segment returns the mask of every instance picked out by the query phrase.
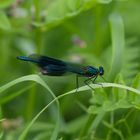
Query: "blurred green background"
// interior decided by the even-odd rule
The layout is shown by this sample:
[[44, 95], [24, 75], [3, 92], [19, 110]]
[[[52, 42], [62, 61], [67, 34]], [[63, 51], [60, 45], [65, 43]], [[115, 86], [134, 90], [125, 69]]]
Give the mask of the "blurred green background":
[[[94, 91], [89, 90], [83, 91], [61, 98], [56, 104], [54, 103], [44, 111], [28, 130], [26, 126], [33, 121], [33, 117], [39, 113], [53, 99], [48, 90], [44, 88], [36, 82], [32, 81], [30, 74], [37, 74], [53, 92], [57, 96], [63, 94], [76, 88], [75, 81], [75, 75], [56, 77], [42, 76], [34, 65], [17, 60], [16, 57], [21, 55], [26, 56], [33, 53], [41, 54], [71, 62], [79, 63], [85, 65], [91, 65], [96, 67], [103, 66], [105, 70], [105, 79], [110, 83], [117, 83], [140, 89], [140, 20], [139, 16], [140, 12], [140, 0], [50, 0], [4, 0], [0, 2], [0, 86], [0, 136], [1, 140], [51, 140], [59, 139], [62, 140], [103, 140], [136, 140], [140, 139], [140, 121], [139, 117], [140, 113], [140, 96], [126, 89], [112, 88], [100, 88]], [[28, 82], [18, 82], [17, 78], [22, 77], [28, 75]], [[80, 86], [84, 86], [83, 82], [85, 78], [80, 78]], [[9, 88], [7, 84], [12, 81], [13, 86]], [[102, 78], [98, 78], [97, 82], [104, 82]]]

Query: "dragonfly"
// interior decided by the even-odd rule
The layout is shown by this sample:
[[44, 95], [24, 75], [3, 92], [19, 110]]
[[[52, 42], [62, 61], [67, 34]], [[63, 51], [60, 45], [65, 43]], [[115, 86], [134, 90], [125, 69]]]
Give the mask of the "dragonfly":
[[62, 76], [66, 74], [71, 73], [76, 74], [76, 89], [80, 88], [79, 87], [79, 77], [86, 77], [86, 80], [84, 80], [84, 84], [88, 86], [90, 88], [94, 90], [89, 84], [89, 82], [95, 83], [95, 79], [96, 80], [98, 76], [100, 76], [104, 79], [102, 76], [104, 75], [104, 68], [101, 66], [98, 68], [91, 66], [84, 66], [69, 62], [65, 62], [65, 61], [53, 58], [50, 57], [37, 54], [32, 54], [27, 57], [25, 56], [17, 56], [17, 59], [25, 61], [28, 61], [33, 63], [38, 66], [40, 70], [43, 75], [54, 76]]

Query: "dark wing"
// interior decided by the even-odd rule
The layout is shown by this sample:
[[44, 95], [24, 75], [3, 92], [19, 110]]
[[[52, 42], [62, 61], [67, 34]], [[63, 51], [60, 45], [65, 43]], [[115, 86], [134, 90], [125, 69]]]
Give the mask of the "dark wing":
[[79, 75], [83, 75], [84, 77], [85, 73], [84, 68], [83, 66], [71, 63], [62, 61], [60, 60], [49, 57], [36, 54], [33, 54], [28, 57], [20, 56], [16, 57], [21, 60], [28, 61], [29, 61], [37, 65], [40, 69], [42, 73], [42, 74], [47, 75], [55, 76], [59, 76], [63, 75], [67, 73], [75, 73]]
[[55, 76], [59, 76], [64, 75], [67, 71], [67, 66], [65, 62], [60, 60], [45, 56], [37, 55], [38, 54], [35, 54], [31, 55], [28, 57], [38, 61], [37, 63], [38, 67], [40, 67], [42, 74], [47, 75]]
[[60, 60], [45, 56], [42, 56], [37, 54], [33, 54], [28, 57], [20, 56], [16, 57], [21, 60], [28, 61], [29, 61], [37, 65], [40, 69], [42, 73], [42, 74], [47, 75], [56, 76], [60, 76], [66, 73], [67, 71], [67, 66], [65, 62]]

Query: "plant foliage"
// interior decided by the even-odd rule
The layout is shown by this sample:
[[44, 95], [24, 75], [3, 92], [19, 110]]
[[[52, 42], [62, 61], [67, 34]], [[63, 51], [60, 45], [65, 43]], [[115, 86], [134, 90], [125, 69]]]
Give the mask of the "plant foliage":
[[[63, 140], [120, 140], [128, 139], [129, 140], [136, 140], [140, 139], [140, 134], [139, 129], [140, 125], [139, 121], [140, 109], [140, 44], [139, 40], [140, 30], [139, 8], [140, 0], [127, 1], [111, 0], [44, 0], [40, 1], [36, 0], [5, 0], [0, 3], [0, 57], [1, 61], [0, 72], [1, 83], [0, 90], [0, 139], [5, 140], [56, 140], [56, 139]], [[106, 82], [99, 77], [96, 82], [91, 84], [95, 90], [90, 90], [88, 86], [82, 85], [85, 78], [80, 79], [81, 86], [76, 94], [75, 83], [75, 75], [60, 77], [56, 77], [42, 76], [35, 67], [29, 63], [21, 62], [15, 56], [23, 55], [27, 56], [32, 53], [37, 53], [72, 62], [80, 63], [83, 65], [91, 65], [96, 67], [103, 66], [105, 70], [104, 78], [108, 81]]]

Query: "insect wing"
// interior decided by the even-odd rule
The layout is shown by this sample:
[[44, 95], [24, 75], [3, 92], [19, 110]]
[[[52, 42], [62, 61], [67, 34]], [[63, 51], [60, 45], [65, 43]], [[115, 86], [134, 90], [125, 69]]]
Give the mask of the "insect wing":
[[45, 56], [37, 55], [38, 54], [35, 54], [31, 55], [28, 57], [39, 62], [37, 64], [38, 66], [39, 67], [40, 67], [42, 74], [47, 75], [56, 76], [60, 76], [66, 73], [67, 71], [67, 66], [65, 62], [60, 60]]

